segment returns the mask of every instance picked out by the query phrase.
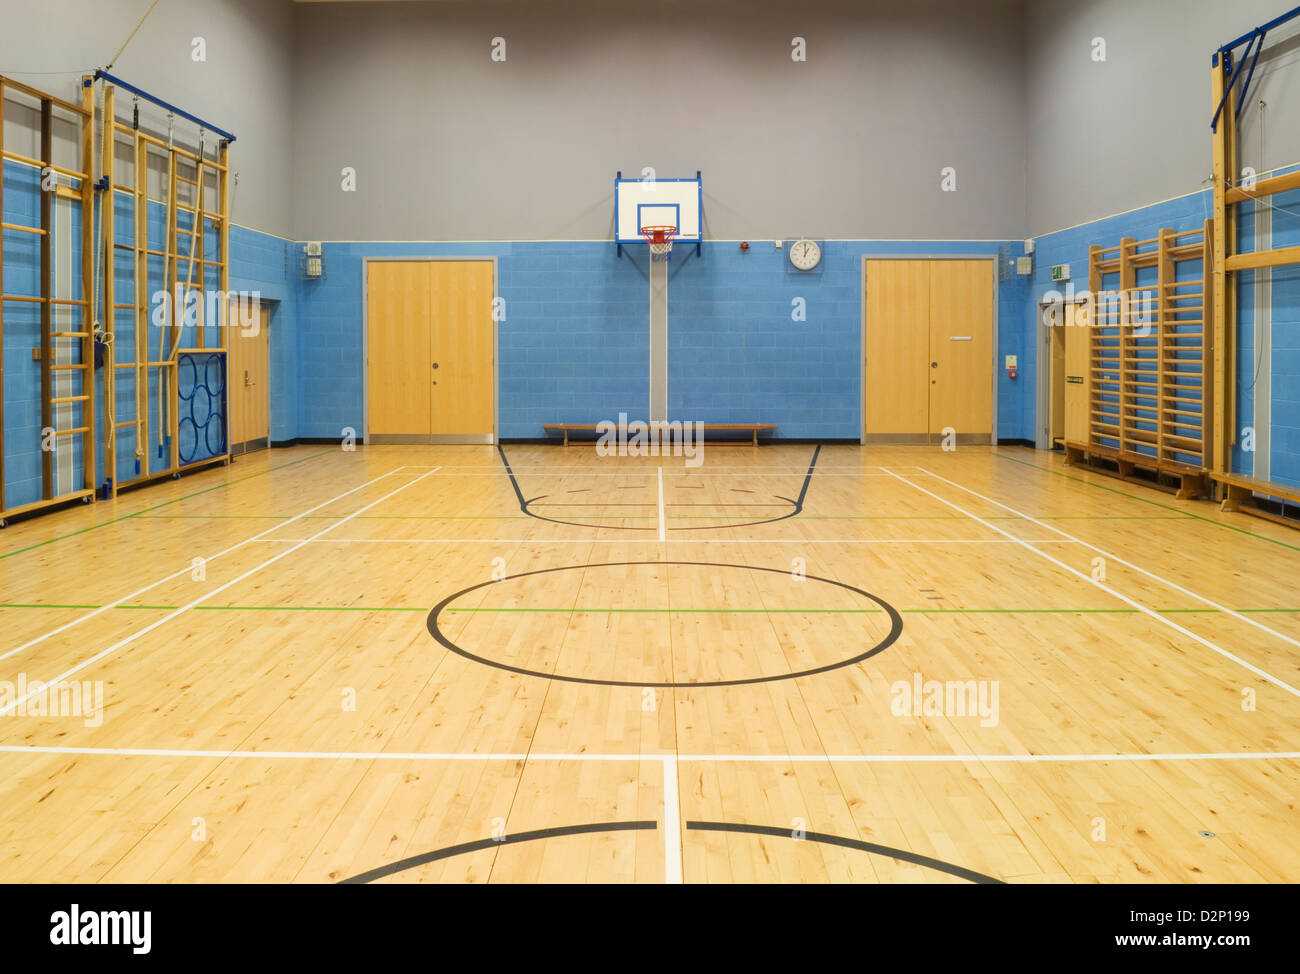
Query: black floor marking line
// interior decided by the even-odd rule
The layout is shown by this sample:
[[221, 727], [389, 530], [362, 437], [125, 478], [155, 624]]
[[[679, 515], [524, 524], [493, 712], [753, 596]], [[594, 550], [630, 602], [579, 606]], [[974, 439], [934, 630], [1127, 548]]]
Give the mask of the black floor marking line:
[[[464, 658], [481, 664], [521, 675], [562, 682], [590, 685], [642, 688], [706, 688], [739, 686], [805, 678], [857, 664], [885, 650], [899, 638], [903, 629], [902, 617], [895, 608], [875, 595], [845, 583], [807, 574], [805, 580], [817, 581], [842, 588], [861, 596], [881, 607], [891, 620], [891, 630], [878, 644], [848, 659], [796, 672], [733, 680], [661, 682], [609, 680], [557, 674], [527, 669], [476, 655], [452, 642], [440, 629], [437, 617], [455, 600], [485, 587], [501, 585], [501, 581], [491, 580], [468, 587], [445, 598], [431, 609], [426, 620], [428, 631], [440, 645]], [[673, 565], [739, 569], [747, 571], [760, 571], [789, 576], [790, 570], [724, 563], [668, 561], [631, 561], [554, 567], [509, 575], [510, 580], [557, 572], [640, 565], [665, 566]]]
[[[683, 526], [672, 528], [668, 530], [701, 530], [755, 526], [779, 521], [795, 517], [802, 513], [803, 506], [810, 484], [811, 479], [822, 447], [818, 444], [815, 448], [798, 497], [794, 500], [778, 495], [772, 495], [792, 505], [792, 510], [785, 514], [778, 517], [735, 524]], [[756, 505], [737, 505], [741, 506], [758, 506]]]
[[[550, 507], [554, 506], [571, 507], [608, 507], [617, 506], [643, 508], [656, 506], [654, 502], [610, 502], [604, 501], [582, 502], [551, 502], [540, 504], [530, 501], [535, 506]], [[666, 508], [692, 507], [731, 508], [777, 507], [785, 505], [771, 504], [760, 502], [703, 502], [701, 503], [664, 503]]]
[[[521, 513], [530, 517], [547, 522], [587, 528], [607, 528], [608, 526], [550, 518], [536, 513], [530, 509], [530, 505], [537, 501], [545, 499], [546, 495], [540, 495], [529, 500], [525, 499], [502, 445], [498, 442], [498, 451], [509, 478], [520, 507]], [[620, 526], [618, 530], [650, 532], [658, 531], [656, 527]]]
[[[992, 884], [1005, 885], [1004, 881], [963, 867], [903, 850], [840, 836], [806, 831], [801, 840], [843, 847], [888, 857], [938, 871], [979, 884]], [[792, 829], [718, 822], [688, 821], [685, 826], [689, 830], [740, 833], [787, 838], [794, 841]]]
[[[543, 516], [531, 510], [531, 506], [550, 495], [542, 495], [526, 500], [522, 492], [502, 444], [497, 442], [498, 451], [518, 501], [522, 514], [547, 522], [587, 528], [618, 531], [656, 532], [658, 527], [598, 524], [571, 521]], [[797, 500], [777, 495], [772, 495], [791, 506], [792, 510], [780, 516], [747, 522], [706, 525], [689, 525], [667, 526], [667, 531], [691, 531], [739, 528], [773, 523], [798, 516], [802, 510], [821, 448], [819, 443], [815, 448]], [[640, 505], [595, 504], [574, 506], [646, 506]], [[753, 504], [736, 506], [778, 506]], [[553, 502], [544, 506], [564, 506]], [[670, 506], [696, 506], [692, 505], [665, 505]], [[722, 505], [697, 505], [702, 506], [726, 506]]]
[[507, 835], [500, 839], [487, 838], [452, 846], [400, 860], [339, 881], [337, 885], [352, 884], [363, 884], [429, 863], [472, 852], [554, 837], [594, 833], [648, 830], [657, 830], [657, 822], [650, 820], [558, 827]]

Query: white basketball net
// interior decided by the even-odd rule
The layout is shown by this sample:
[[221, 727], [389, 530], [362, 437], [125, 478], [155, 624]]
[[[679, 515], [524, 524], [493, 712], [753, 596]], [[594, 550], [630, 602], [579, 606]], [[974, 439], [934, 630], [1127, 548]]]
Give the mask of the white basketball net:
[[649, 247], [652, 261], [665, 261], [670, 259], [673, 243], [673, 238], [676, 232], [675, 228], [663, 233], [664, 238], [662, 242], [655, 242], [655, 230], [650, 228], [643, 228], [642, 232], [645, 236]]

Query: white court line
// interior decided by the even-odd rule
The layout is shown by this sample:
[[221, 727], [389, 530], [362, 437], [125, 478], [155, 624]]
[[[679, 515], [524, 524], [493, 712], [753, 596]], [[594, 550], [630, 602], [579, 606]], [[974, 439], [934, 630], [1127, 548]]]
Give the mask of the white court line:
[[[545, 539], [373, 538], [328, 538], [317, 541], [313, 538], [267, 538], [263, 543], [386, 544], [519, 544], [523, 545], [542, 544], [652, 544], [658, 542], [633, 538], [599, 539]], [[792, 538], [788, 539], [708, 538], [672, 538], [674, 544], [793, 544], [797, 545], [830, 544], [1020, 544], [1020, 539], [816, 539]], [[1035, 539], [1034, 544], [1084, 544], [1079, 541], [1066, 539]], [[724, 525], [713, 530], [731, 529]], [[662, 535], [658, 540], [666, 540]]]
[[[271, 557], [251, 569], [180, 607], [158, 620], [127, 636], [49, 681], [35, 686], [29, 692], [0, 709], [0, 716], [5, 716], [34, 696], [45, 691], [46, 686], [59, 683], [83, 669], [108, 656], [146, 634], [174, 619], [190, 609], [294, 552], [308, 542], [304, 541]], [[379, 504], [436, 472], [435, 468], [368, 504], [342, 520], [323, 529], [316, 537], [336, 528], [357, 515]]]
[[[806, 473], [806, 465], [792, 465], [788, 467], [781, 466], [757, 468], [742, 467], [728, 468], [701, 467], [697, 468], [663, 468], [670, 477], [697, 480], [713, 477], [721, 479], [801, 479]], [[613, 472], [607, 467], [577, 467], [521, 466], [511, 461], [511, 468], [515, 473], [528, 472], [530, 477], [542, 478], [550, 474], [560, 477], [581, 471], [602, 470], [604, 473], [579, 473], [583, 479], [623, 478], [640, 474], [649, 475], [650, 468], [626, 468]], [[825, 475], [829, 477], [848, 478], [888, 478], [887, 472], [857, 471], [834, 472], [834, 468], [829, 468]], [[449, 477], [470, 477], [499, 478], [502, 471], [485, 467], [461, 469], [478, 469], [484, 472], [444, 473]], [[408, 464], [407, 469], [429, 469], [428, 465]], [[823, 475], [823, 469], [819, 464], [817, 471], [818, 479]], [[761, 470], [785, 471], [776, 473], [762, 473]]]
[[663, 485], [663, 470], [661, 466], [658, 470], [658, 542], [666, 542], [665, 511]]
[[1087, 753], [1023, 754], [730, 754], [525, 753], [293, 751], [254, 751], [250, 750], [135, 748], [25, 745], [0, 745], [0, 754], [167, 758], [282, 760], [324, 760], [474, 762], [639, 762], [644, 761], [718, 763], [1059, 763], [1231, 761], [1244, 760], [1300, 760], [1300, 751], [1258, 752]]
[[956, 487], [1037, 525], [1085, 546], [1110, 560], [1125, 566], [1155, 580], [1180, 593], [1196, 599], [1218, 610], [1234, 617], [1299, 648], [1300, 641], [1275, 630], [1243, 614], [1230, 609], [1210, 599], [1087, 542], [1056, 527], [1024, 514], [1008, 506], [920, 467], [926, 475]]
[[671, 885], [680, 885], [683, 881], [681, 838], [678, 786], [678, 758], [674, 755], [660, 757], [663, 767], [663, 786], [665, 845], [665, 883]]
[[[193, 564], [186, 567], [62, 625], [0, 655], [0, 662], [8, 658], [118, 606], [127, 601], [134, 599], [156, 587], [193, 571]], [[350, 495], [397, 473], [406, 468], [399, 466], [393, 470], [347, 491], [292, 517], [288, 518], [245, 540], [203, 559], [205, 564], [264, 538], [266, 534], [278, 530]]]
[[[1206, 639], [1172, 621], [1167, 617], [1128, 597], [1111, 587], [1057, 559], [985, 520], [902, 476], [894, 475], [901, 481], [1007, 537], [1015, 539], [1022, 546], [1071, 574], [1097, 587], [1154, 619], [1239, 665], [1296, 697], [1300, 697], [1300, 690]], [[992, 503], [998, 502], [983, 498]], [[945, 478], [937, 477], [947, 483]]]

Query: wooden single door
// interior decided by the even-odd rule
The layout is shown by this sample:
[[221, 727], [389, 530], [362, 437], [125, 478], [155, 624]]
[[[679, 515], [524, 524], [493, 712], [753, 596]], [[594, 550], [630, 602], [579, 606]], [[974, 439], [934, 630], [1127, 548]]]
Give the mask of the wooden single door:
[[923, 435], [929, 430], [929, 307], [931, 287], [931, 262], [918, 260], [868, 260], [866, 264], [866, 303], [864, 427], [867, 435]]
[[242, 452], [267, 446], [269, 442], [269, 342], [270, 308], [261, 306], [259, 326], [255, 334], [245, 334], [241, 328], [233, 327], [228, 331], [227, 376], [230, 440], [232, 452]]
[[368, 436], [379, 437], [426, 438], [432, 434], [431, 415], [433, 368], [429, 355], [431, 308], [431, 277], [429, 261], [378, 261], [367, 264], [367, 348]]
[[1054, 309], [1045, 309], [1041, 315], [1047, 332], [1047, 348], [1050, 362], [1049, 385], [1049, 434], [1053, 448], [1063, 446], [1065, 438], [1065, 406], [1066, 388], [1065, 365], [1065, 341], [1066, 329], [1063, 321], [1058, 320]]
[[1083, 302], [1067, 306], [1064, 333], [1064, 437], [1067, 442], [1082, 445], [1089, 444], [1090, 416], [1090, 324], [1087, 306]]
[[991, 437], [993, 409], [993, 269], [989, 260], [938, 260], [930, 262], [930, 311], [929, 315], [930, 377], [929, 432], [937, 435], [951, 428], [960, 436]]
[[435, 438], [485, 438], [482, 442], [490, 442], [495, 429], [495, 350], [493, 314], [494, 269], [491, 261], [430, 261], [432, 322], [430, 344], [432, 371], [431, 432]]

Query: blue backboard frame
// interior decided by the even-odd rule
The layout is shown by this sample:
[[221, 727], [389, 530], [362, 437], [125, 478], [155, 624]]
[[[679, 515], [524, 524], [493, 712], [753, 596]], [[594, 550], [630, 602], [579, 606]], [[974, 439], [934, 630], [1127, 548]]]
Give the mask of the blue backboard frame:
[[[682, 178], [656, 179], [655, 182], [676, 183], [695, 183], [697, 187], [698, 211], [700, 215], [699, 233], [691, 236], [679, 236], [675, 238], [676, 243], [695, 244], [696, 256], [702, 255], [703, 220], [702, 181], [700, 170], [694, 178]], [[645, 244], [645, 239], [639, 235], [632, 237], [624, 237], [620, 235], [618, 220], [620, 194], [624, 184], [641, 185], [642, 179], [624, 179], [620, 170], [616, 175], [615, 184], [615, 241], [619, 257], [625, 244]], [[638, 204], [638, 216], [643, 205], [660, 206], [678, 205], [678, 223], [680, 227], [680, 204], [656, 204]]]

